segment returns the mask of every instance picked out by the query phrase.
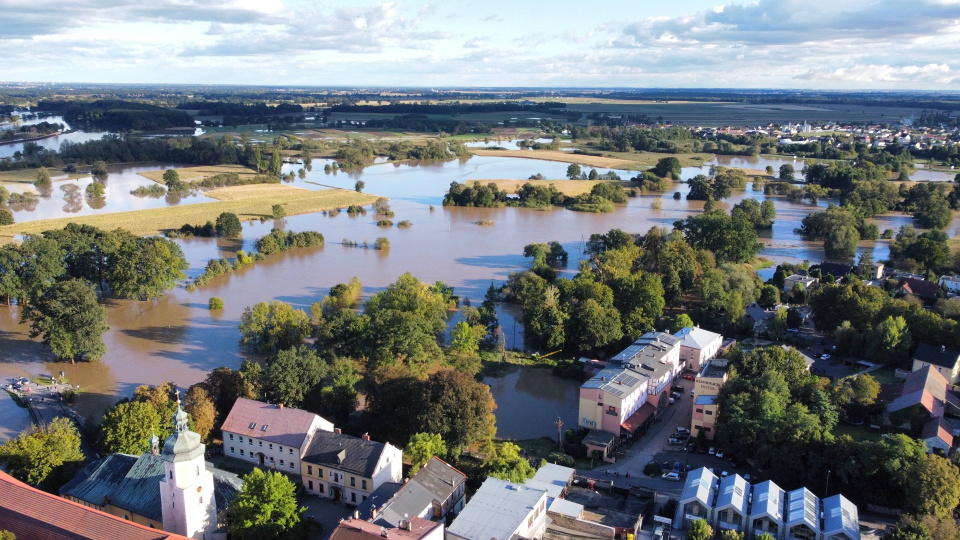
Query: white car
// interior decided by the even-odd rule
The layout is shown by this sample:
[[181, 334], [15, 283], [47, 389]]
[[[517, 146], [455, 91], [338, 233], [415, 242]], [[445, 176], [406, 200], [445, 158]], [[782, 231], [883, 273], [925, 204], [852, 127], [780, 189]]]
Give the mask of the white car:
[[665, 473], [660, 477], [663, 479], [674, 481], [679, 481], [681, 480], [678, 473], [676, 472], [667, 472], [669, 473]]
[[832, 357], [830, 356], [832, 355], [824, 353], [826, 354], [822, 354], [820, 357], [821, 360], [828, 360]]
[[715, 447], [710, 447], [708, 453], [710, 455], [716, 455], [716, 451]]
[[719, 458], [723, 458], [724, 457], [724, 453], [722, 450], [718, 450], [715, 455]]

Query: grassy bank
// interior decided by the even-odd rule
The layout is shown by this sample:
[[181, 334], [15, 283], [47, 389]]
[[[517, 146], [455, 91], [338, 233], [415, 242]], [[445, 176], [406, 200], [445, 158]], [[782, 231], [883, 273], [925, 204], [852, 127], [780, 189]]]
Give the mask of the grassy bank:
[[[0, 185], [5, 184], [33, 184], [37, 178], [38, 168], [33, 168], [29, 169], [20, 169], [0, 172]], [[68, 174], [56, 169], [47, 169], [53, 181], [71, 180], [91, 176], [88, 174]]]
[[0, 244], [14, 240], [14, 235], [37, 234], [46, 230], [59, 229], [70, 223], [88, 224], [107, 230], [122, 228], [141, 236], [161, 234], [164, 230], [179, 229], [184, 223], [199, 224], [214, 220], [223, 212], [234, 212], [243, 222], [272, 215], [272, 205], [282, 204], [288, 215], [307, 214], [356, 204], [360, 205], [371, 204], [378, 197], [346, 190], [331, 190], [311, 191], [284, 185], [271, 185], [269, 190], [258, 189], [268, 186], [251, 185], [230, 187], [209, 191], [208, 195], [223, 199], [216, 202], [174, 206], [152, 209], [31, 221], [0, 227]]
[[[203, 166], [179, 168], [175, 169], [177, 172], [181, 181], [187, 182], [225, 173], [235, 173], [241, 176], [254, 176], [257, 174], [254, 170], [241, 165], [228, 165]], [[138, 174], [155, 182], [163, 184], [163, 175], [166, 171], [164, 168], [159, 170], [140, 172]]]
[[625, 159], [577, 154], [560, 151], [544, 150], [494, 150], [471, 148], [470, 152], [478, 156], [494, 156], [544, 160], [578, 164], [582, 166], [616, 169], [638, 170], [644, 166], [642, 163]]

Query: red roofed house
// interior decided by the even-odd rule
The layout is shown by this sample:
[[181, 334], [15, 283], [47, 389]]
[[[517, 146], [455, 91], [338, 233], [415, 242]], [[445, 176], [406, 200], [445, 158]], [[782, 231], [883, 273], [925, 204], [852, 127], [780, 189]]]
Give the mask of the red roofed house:
[[960, 411], [960, 400], [948, 391], [948, 381], [934, 366], [927, 365], [909, 374], [898, 397], [887, 405], [887, 410], [893, 417], [900, 416], [899, 421], [905, 422], [922, 413], [926, 418], [921, 434], [929, 449], [939, 448], [948, 453], [953, 443], [952, 426], [944, 420], [944, 413], [948, 407], [952, 407], [954, 412]]
[[939, 285], [935, 282], [913, 278], [905, 277], [899, 279], [897, 287], [905, 292], [916, 296], [932, 298], [936, 297], [939, 290]]
[[14, 533], [18, 539], [68, 540], [188, 540], [186, 537], [149, 528], [33, 488], [0, 471], [0, 529]]
[[351, 519], [340, 522], [330, 537], [330, 540], [378, 540], [382, 539], [393, 540], [444, 540], [444, 528], [441, 523], [432, 521], [418, 517], [414, 517], [410, 519], [402, 521], [398, 528], [388, 528], [369, 522], [358, 519]]
[[299, 475], [301, 468], [300, 461], [314, 435], [318, 431], [333, 432], [332, 423], [315, 414], [305, 411], [243, 398], [239, 398], [231, 410], [222, 427], [225, 455], [231, 457], [255, 463], [261, 466]]

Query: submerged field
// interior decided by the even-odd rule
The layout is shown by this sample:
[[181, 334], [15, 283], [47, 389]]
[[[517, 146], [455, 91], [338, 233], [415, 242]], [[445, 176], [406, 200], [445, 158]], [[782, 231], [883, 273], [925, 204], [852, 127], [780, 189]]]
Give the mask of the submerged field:
[[[214, 166], [203, 166], [179, 168], [175, 169], [177, 172], [181, 181], [187, 182], [200, 179], [219, 174], [231, 173], [235, 173], [241, 176], [254, 176], [258, 173], [254, 170], [241, 165], [216, 165]], [[163, 183], [163, 175], [167, 169], [159, 169], [159, 170], [140, 172], [139, 175], [158, 183]]]
[[134, 211], [89, 215], [32, 221], [0, 227], [0, 244], [13, 241], [16, 235], [37, 234], [47, 230], [62, 228], [69, 223], [89, 224], [107, 230], [122, 228], [141, 236], [161, 234], [165, 230], [179, 229], [184, 224], [201, 224], [214, 220], [223, 212], [236, 213], [242, 222], [271, 216], [273, 204], [281, 204], [288, 215], [305, 214], [357, 205], [371, 204], [377, 196], [339, 189], [314, 191], [283, 185], [272, 185], [268, 186], [254, 185], [222, 188], [206, 192], [208, 196], [219, 199], [217, 202], [165, 207]]

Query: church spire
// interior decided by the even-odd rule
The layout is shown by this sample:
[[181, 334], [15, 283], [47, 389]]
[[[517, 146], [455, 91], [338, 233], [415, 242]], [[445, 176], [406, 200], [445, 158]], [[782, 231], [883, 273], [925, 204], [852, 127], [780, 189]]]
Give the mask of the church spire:
[[159, 447], [160, 441], [154, 430], [152, 428], [150, 441], [151, 453], [154, 455], [160, 455], [160, 449]]
[[189, 430], [188, 422], [189, 418], [188, 414], [182, 409], [179, 391], [177, 388], [176, 393], [177, 411], [174, 416], [174, 427], [176, 432], [183, 432]]

